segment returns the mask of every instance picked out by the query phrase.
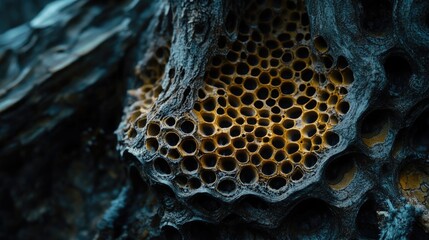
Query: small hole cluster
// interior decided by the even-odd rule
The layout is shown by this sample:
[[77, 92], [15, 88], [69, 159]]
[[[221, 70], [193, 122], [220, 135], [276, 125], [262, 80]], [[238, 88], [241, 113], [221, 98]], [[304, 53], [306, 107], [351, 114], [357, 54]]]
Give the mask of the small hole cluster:
[[136, 98], [136, 100], [130, 108], [130, 111], [127, 115], [127, 124], [123, 130], [127, 138], [132, 139], [137, 135], [137, 130], [144, 128], [147, 124], [147, 115], [157, 99], [162, 89], [161, 90], [160, 82], [164, 73], [164, 69], [170, 54], [169, 46], [164, 46], [156, 49], [156, 50], [144, 66], [140, 64], [135, 68], [135, 73], [139, 80], [143, 83], [141, 87], [137, 89], [128, 91], [130, 95]]
[[[237, 33], [233, 40], [228, 34], [220, 36], [217, 43], [218, 50], [210, 59], [203, 85], [197, 92], [197, 98], [191, 112], [179, 117], [172, 115], [139, 124], [146, 130], [144, 144], [147, 150], [155, 155], [151, 162], [155, 173], [169, 177], [175, 186], [181, 189], [197, 189], [204, 186], [225, 195], [232, 195], [240, 189], [260, 189], [279, 192], [290, 184], [299, 182], [317, 167], [320, 153], [338, 144], [341, 138], [332, 130], [350, 109], [349, 103], [344, 99], [348, 92], [348, 87], [353, 81], [353, 74], [344, 57], [339, 57], [336, 62], [328, 53], [329, 47], [321, 35], [312, 39], [309, 30], [309, 22], [303, 1], [294, 2], [288, 1], [284, 3], [278, 1], [261, 4], [252, 1], [241, 17], [229, 12], [225, 31]], [[314, 41], [315, 51], [311, 49], [311, 41]], [[140, 108], [137, 119], [142, 119]]]
[[[198, 119], [198, 133], [201, 139], [201, 160], [202, 168], [215, 169], [218, 173], [219, 184], [223, 180], [221, 176], [232, 176], [227, 181], [233, 181], [237, 185], [264, 185], [273, 190], [277, 190], [292, 182], [300, 181], [307, 173], [312, 171], [318, 160], [318, 153], [339, 143], [339, 136], [332, 130], [349, 110], [349, 103], [343, 99], [348, 92], [348, 85], [353, 82], [353, 75], [345, 58], [340, 56], [335, 66], [332, 58], [328, 53], [328, 44], [320, 35], [313, 40], [319, 59], [311, 49], [308, 17], [305, 12], [303, 2], [296, 3], [288, 2], [280, 6], [262, 7], [253, 3], [245, 12], [245, 17], [232, 28], [229, 21], [230, 31], [238, 32], [237, 39], [232, 40], [225, 36], [220, 37], [218, 46], [222, 53], [214, 55], [211, 59], [204, 85], [198, 92], [198, 99], [194, 107], [194, 113]], [[324, 65], [324, 72], [316, 72], [314, 67], [318, 64]], [[206, 163], [208, 157], [210, 164]]]

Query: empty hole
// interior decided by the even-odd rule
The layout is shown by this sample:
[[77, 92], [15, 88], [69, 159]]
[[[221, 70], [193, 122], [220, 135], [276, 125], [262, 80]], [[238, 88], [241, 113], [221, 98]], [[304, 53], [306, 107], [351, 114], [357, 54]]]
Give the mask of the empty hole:
[[240, 125], [242, 125], [244, 123], [244, 119], [241, 117], [240, 117], [236, 119], [236, 123]]
[[291, 98], [285, 97], [283, 97], [279, 99], [278, 103], [279, 107], [284, 108], [282, 109], [286, 109], [289, 108], [293, 106], [293, 99]]
[[269, 126], [270, 122], [268, 119], [265, 119], [261, 118], [258, 120], [258, 124], [261, 126]]
[[288, 154], [292, 154], [298, 151], [299, 149], [299, 145], [295, 143], [289, 143], [288, 145], [287, 143], [286, 149]]
[[218, 145], [223, 146], [228, 145], [230, 143], [230, 139], [228, 135], [224, 133], [220, 134], [217, 137], [217, 141]]
[[226, 75], [231, 75], [234, 73], [234, 69], [235, 70], [233, 65], [229, 64], [224, 64], [221, 68], [221, 72]]
[[248, 133], [249, 133], [253, 132], [254, 128], [254, 126], [250, 125], [245, 125], [244, 127], [244, 131]]
[[247, 119], [247, 123], [250, 125], [255, 125], [257, 122], [256, 118], [252, 117], [248, 118]]
[[313, 154], [306, 154], [304, 158], [304, 165], [308, 168], [309, 168], [313, 167], [316, 163], [317, 161], [317, 157]]
[[216, 111], [217, 114], [219, 115], [223, 115], [225, 112], [223, 108], [218, 108]]
[[312, 144], [310, 139], [308, 139], [304, 138], [303, 140], [302, 138], [301, 145], [304, 150], [311, 151]]
[[212, 98], [209, 98], [205, 100], [202, 105], [203, 105], [203, 108], [207, 111], [213, 111], [215, 109], [216, 105], [216, 101]]
[[[282, 119], [281, 116], [277, 115], [272, 115], [271, 117], [271, 121], [275, 123], [277, 123], [281, 122]], [[278, 111], [275, 109], [278, 109], [278, 107], [274, 107], [272, 110], [273, 112], [278, 113], [281, 111], [279, 109]]]
[[311, 99], [304, 107], [308, 110], [314, 109], [316, 107], [317, 103], [317, 101], [313, 99]]
[[388, 135], [390, 127], [390, 123], [391, 113], [387, 110], [376, 110], [364, 117], [361, 126], [361, 135], [365, 144], [371, 147], [376, 144], [384, 142]]
[[348, 102], [344, 101], [343, 101], [337, 104], [337, 111], [342, 114], [346, 114], [349, 110], [350, 106]]
[[206, 136], [210, 136], [214, 134], [215, 130], [213, 126], [213, 125], [205, 123], [202, 123], [200, 126], [200, 130], [202, 134]]
[[290, 129], [292, 130], [287, 131], [287, 138], [291, 141], [297, 141], [301, 138], [301, 134], [299, 130], [294, 129]]
[[286, 157], [286, 155], [284, 151], [278, 150], [280, 151], [277, 151], [274, 157], [274, 159], [278, 162], [279, 162], [283, 161]]
[[237, 96], [241, 96], [243, 92], [243, 90], [239, 87], [235, 86], [231, 86], [230, 85], [229, 90], [233, 95]]
[[311, 100], [309, 99], [311, 98], [309, 98], [305, 96], [299, 96], [296, 101], [298, 102], [296, 103], [300, 105], [304, 105]]
[[334, 145], [338, 144], [339, 140], [340, 140], [338, 134], [337, 134], [333, 132], [329, 131], [325, 133], [324, 138], [325, 142], [330, 146], [336, 146]]
[[249, 72], [249, 68], [247, 64], [243, 63], [238, 63], [237, 68], [237, 73], [241, 75], [244, 75], [248, 73]]
[[195, 152], [196, 150], [197, 145], [194, 139], [190, 138], [187, 138], [189, 139], [185, 139], [181, 144], [181, 147], [186, 153], [191, 154]]
[[274, 40], [267, 40], [265, 43], [266, 46], [270, 49], [276, 49], [278, 46], [278, 42]]
[[236, 162], [234, 158], [230, 157], [222, 157], [219, 159], [220, 165], [220, 169], [224, 171], [232, 171], [236, 169]]
[[228, 95], [228, 100], [229, 104], [233, 107], [239, 107], [240, 105], [240, 101], [237, 97], [230, 95]]
[[268, 49], [264, 47], [260, 47], [258, 50], [258, 55], [262, 58], [267, 58], [269, 55], [269, 51]]
[[257, 148], [258, 150], [258, 145], [254, 143], [249, 143], [247, 146], [248, 151], [252, 153], [255, 152], [256, 152]]
[[293, 76], [293, 71], [287, 68], [283, 69], [282, 69], [280, 73], [281, 78], [286, 79], [291, 79]]
[[267, 159], [271, 158], [271, 157], [273, 153], [273, 148], [269, 145], [266, 145], [262, 146], [259, 152], [259, 154], [260, 154], [262, 158]]
[[285, 52], [282, 56], [282, 58], [281, 58], [284, 63], [289, 63], [293, 58], [293, 57], [292, 53], [288, 52]]
[[296, 51], [296, 55], [300, 58], [307, 58], [309, 55], [309, 51], [307, 47], [299, 47]]
[[174, 180], [179, 186], [184, 187], [187, 183], [188, 181], [186, 176], [182, 175], [179, 175], [175, 177]]
[[240, 181], [245, 184], [249, 184], [253, 183], [257, 181], [257, 172], [255, 168], [251, 166], [246, 166], [242, 168], [239, 174]]
[[251, 105], [253, 103], [254, 99], [253, 94], [249, 93], [245, 93], [241, 98], [241, 102], [246, 105]]
[[292, 180], [297, 181], [301, 180], [303, 176], [303, 173], [300, 169], [296, 168], [291, 177]]
[[269, 187], [275, 190], [278, 190], [283, 187], [286, 186], [286, 180], [284, 178], [280, 177], [275, 177], [271, 179], [270, 179], [268, 183]]
[[317, 112], [313, 111], [309, 111], [304, 113], [302, 118], [305, 123], [313, 123], [318, 119], [318, 115]]
[[214, 142], [210, 139], [204, 139], [202, 143], [203, 149], [203, 150], [207, 152], [211, 152], [215, 150], [215, 146]]
[[329, 73], [328, 78], [332, 83], [337, 84], [342, 84], [343, 80], [342, 78], [342, 74], [338, 71], [337, 70], [333, 70]]
[[227, 110], [227, 115], [231, 117], [232, 118], [236, 118], [238, 115], [238, 113], [235, 109], [229, 108]]
[[238, 161], [242, 163], [246, 163], [249, 159], [249, 156], [246, 150], [238, 150], [237, 152], [236, 150], [235, 156], [237, 160]]
[[[226, 107], [226, 99], [223, 97], [218, 97], [217, 101], [220, 106], [225, 107]], [[218, 93], [219, 95], [219, 91], [218, 89]]]
[[266, 105], [268, 105], [270, 107], [274, 106], [276, 103], [276, 101], [274, 99], [270, 98], [266, 100]]
[[255, 129], [255, 136], [258, 137], [262, 137], [266, 136], [267, 132], [267, 129], [262, 127], [259, 127]]
[[137, 127], [139, 128], [143, 128], [145, 127], [147, 123], [147, 119], [145, 118], [140, 118], [137, 122]]
[[182, 132], [186, 133], [190, 133], [193, 132], [194, 128], [195, 128], [195, 124], [191, 121], [190, 120], [186, 120], [182, 122], [181, 127]]
[[232, 126], [232, 121], [229, 117], [223, 116], [219, 118], [219, 127], [224, 128], [228, 128]]
[[313, 96], [316, 92], [316, 89], [314, 87], [310, 86], [308, 88], [307, 86], [306, 92], [305, 92], [308, 97], [309, 97]]
[[216, 181], [216, 175], [214, 171], [208, 170], [203, 170], [201, 173], [201, 179], [202, 179], [204, 183], [208, 184], [212, 184], [213, 183]]
[[334, 95], [333, 95], [329, 97], [328, 102], [327, 100], [328, 105], [336, 105], [336, 104], [338, 101], [338, 96]]
[[165, 135], [165, 140], [168, 145], [172, 146], [176, 146], [178, 143], [180, 139], [178, 135], [177, 134], [173, 132], [170, 132]]
[[181, 156], [177, 149], [171, 149], [168, 151], [168, 155], [167, 155], [169, 159], [173, 159], [174, 160], [180, 158]]
[[260, 111], [259, 109], [259, 113], [258, 111], [260, 117], [264, 118], [268, 118], [270, 115], [270, 111], [265, 109], [261, 109]]
[[273, 175], [275, 173], [276, 169], [276, 164], [273, 162], [264, 162], [262, 165], [262, 170], [261, 168], [262, 173], [268, 176]]
[[313, 77], [313, 70], [306, 68], [308, 69], [304, 69], [301, 73], [301, 79], [307, 82], [309, 82]]
[[297, 107], [293, 107], [286, 111], [286, 114], [289, 118], [296, 119], [300, 117], [302, 113], [302, 109]]
[[217, 163], [217, 156], [213, 154], [206, 154], [204, 155], [203, 155], [201, 159], [204, 166], [207, 167], [215, 167]]
[[327, 110], [327, 104], [325, 103], [320, 103], [319, 106], [319, 110], [322, 111], [322, 112]]
[[412, 73], [412, 69], [410, 64], [407, 59], [398, 53], [393, 53], [387, 57], [384, 63], [384, 68], [387, 78], [391, 84], [391, 88], [390, 89], [391, 93], [400, 94], [403, 90], [403, 89], [409, 85], [409, 81], [411, 77]]
[[[259, 64], [259, 60], [257, 56], [251, 54], [247, 57], [247, 61], [249, 65], [254, 66], [255, 66]], [[255, 76], [253, 73], [252, 76]]]
[[182, 162], [182, 166], [185, 171], [192, 172], [197, 170], [198, 168], [198, 163], [195, 157], [184, 157]]
[[175, 125], [176, 121], [175, 118], [171, 117], [168, 117], [165, 122], [166, 122], [167, 125], [171, 127]]
[[150, 152], [154, 152], [158, 150], [159, 146], [159, 145], [158, 141], [154, 138], [148, 138], [146, 141], [146, 147]]
[[257, 92], [257, 97], [260, 99], [264, 99], [268, 98], [269, 94], [269, 90], [266, 88], [260, 88]]
[[229, 194], [235, 191], [236, 189], [236, 184], [233, 180], [229, 179], [225, 179], [220, 181], [217, 188], [220, 192], [225, 194]]
[[254, 106], [259, 109], [261, 109], [264, 105], [262, 101], [258, 100], [254, 102]]
[[202, 113], [202, 117], [205, 122], [214, 122], [215, 118], [215, 115], [211, 113]]
[[269, 74], [265, 72], [263, 73], [259, 76], [259, 82], [263, 84], [269, 84], [271, 78]]
[[261, 71], [261, 70], [258, 69], [260, 68], [253, 68], [251, 71], [251, 75], [255, 77], [258, 77], [260, 75]]
[[161, 158], [156, 158], [154, 161], [154, 168], [157, 172], [161, 174], [165, 174], [167, 175], [171, 173], [171, 169], [169, 165], [165, 159]]
[[247, 107], [242, 107], [240, 110], [240, 112], [242, 115], [250, 117], [255, 116], [255, 114], [256, 114], [254, 109]]
[[287, 120], [284, 120], [282, 124], [284, 128], [289, 129], [293, 127], [294, 127], [295, 124], [293, 120], [289, 119], [285, 119]]
[[251, 162], [256, 166], [258, 166], [260, 163], [262, 159], [261, 158], [259, 155], [260, 154], [255, 154], [251, 156]]
[[257, 83], [255, 79], [251, 78], [248, 78], [244, 80], [243, 86], [248, 90], [252, 90], [256, 89], [257, 85]]
[[291, 162], [287, 161], [283, 162], [285, 163], [282, 163], [281, 168], [281, 172], [285, 174], [290, 174], [292, 171], [293, 170], [293, 166]]
[[232, 155], [232, 154], [234, 150], [232, 146], [226, 146], [222, 148], [219, 148], [217, 151], [219, 155], [224, 156], [228, 156]]
[[285, 82], [281, 84], [281, 92], [284, 94], [292, 94], [295, 90], [295, 85], [291, 82]]
[[355, 156], [350, 154], [339, 157], [328, 164], [325, 171], [325, 178], [327, 182], [333, 189], [337, 190], [342, 189], [348, 186], [354, 178], [356, 171]]
[[279, 125], [274, 125], [272, 131], [273, 129], [273, 133], [280, 136], [283, 135], [284, 132], [282, 127]]
[[328, 46], [326, 42], [323, 37], [319, 36], [317, 36], [314, 40], [315, 47], [319, 52], [323, 53], [327, 51], [328, 50]]
[[233, 146], [236, 148], [243, 148], [245, 147], [245, 143], [243, 139], [239, 138], [235, 139], [233, 139]]
[[151, 122], [152, 123], [149, 123], [147, 130], [147, 134], [150, 136], [157, 136], [160, 132], [160, 128], [159, 124]]

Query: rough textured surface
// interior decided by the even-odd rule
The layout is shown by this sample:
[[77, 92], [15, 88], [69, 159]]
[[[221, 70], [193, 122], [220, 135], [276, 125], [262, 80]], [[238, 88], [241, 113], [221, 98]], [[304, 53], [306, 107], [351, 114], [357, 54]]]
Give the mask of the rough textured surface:
[[[28, 23], [8, 30], [0, 35], [0, 194], [0, 238], [5, 239], [153, 239], [396, 239], [401, 238], [426, 239], [428, 227], [429, 75], [429, 3], [425, 1], [371, 0], [286, 1], [266, 0], [242, 1], [107, 1], [59, 0], [50, 4]], [[6, 29], [20, 23], [11, 16], [2, 27]], [[32, 18], [30, 12], [22, 21]]]

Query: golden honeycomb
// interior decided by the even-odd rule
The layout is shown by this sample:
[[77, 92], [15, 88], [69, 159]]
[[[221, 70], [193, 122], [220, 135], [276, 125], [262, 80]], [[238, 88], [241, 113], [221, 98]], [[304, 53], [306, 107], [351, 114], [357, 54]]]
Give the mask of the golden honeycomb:
[[[211, 58], [207, 67], [203, 86], [198, 91], [198, 95], [192, 110], [180, 117], [172, 115], [157, 119], [147, 120], [146, 116], [157, 96], [160, 88], [159, 81], [163, 73], [155, 68], [152, 73], [150, 63], [147, 68], [150, 73], [143, 76], [144, 86], [131, 93], [140, 100], [134, 104], [137, 108], [129, 114], [129, 126], [126, 130], [129, 138], [135, 137], [136, 129], [144, 128], [145, 148], [155, 155], [152, 162], [155, 173], [166, 176], [173, 176], [173, 181], [176, 187], [185, 191], [198, 189], [204, 186], [225, 195], [232, 195], [240, 188], [249, 188], [280, 192], [292, 183], [301, 181], [305, 176], [315, 171], [319, 160], [319, 154], [339, 143], [340, 138], [333, 130], [350, 108], [349, 103], [344, 99], [348, 92], [348, 87], [353, 81], [353, 74], [344, 57], [339, 57], [334, 65], [334, 58], [328, 54], [329, 47], [323, 38], [318, 36], [313, 39], [315, 52], [311, 46], [311, 40], [308, 17], [302, 0], [296, 3], [290, 2], [279, 5], [272, 3], [261, 7], [251, 3], [237, 25], [226, 22], [227, 33], [220, 36], [217, 43], [218, 51]], [[161, 58], [154, 58], [158, 69], [163, 70], [165, 63], [165, 52]], [[230, 37], [228, 33], [239, 32], [235, 39]]]

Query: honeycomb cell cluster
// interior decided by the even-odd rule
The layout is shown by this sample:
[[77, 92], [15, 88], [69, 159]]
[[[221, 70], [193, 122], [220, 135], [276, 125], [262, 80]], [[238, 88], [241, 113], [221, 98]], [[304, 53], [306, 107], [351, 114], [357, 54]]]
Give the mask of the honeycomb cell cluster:
[[[224, 195], [233, 195], [240, 190], [253, 190], [282, 193], [290, 184], [301, 181], [306, 175], [310, 175], [319, 166], [320, 154], [339, 143], [340, 137], [333, 129], [349, 110], [350, 106], [345, 99], [348, 92], [348, 87], [353, 81], [353, 74], [345, 58], [340, 56], [336, 61], [328, 53], [328, 45], [322, 37], [318, 36], [312, 39], [309, 29], [309, 21], [303, 1], [293, 2], [289, 1], [284, 3], [249, 4], [244, 16], [237, 16], [230, 12], [227, 17], [225, 25], [226, 32], [218, 38], [217, 45], [218, 50], [211, 58], [207, 67], [203, 87], [198, 91], [193, 110], [179, 117], [173, 115], [147, 121], [146, 114], [156, 99], [160, 87], [154, 79], [159, 79], [165, 62], [166, 50], [162, 50], [163, 54], [155, 54], [154, 64], [148, 64], [147, 70], [140, 74], [145, 84], [133, 93], [140, 100], [135, 104], [136, 108], [129, 116], [128, 133], [129, 137], [135, 136], [136, 129], [145, 129], [145, 148], [155, 155], [151, 160], [154, 173], [172, 180], [175, 186], [186, 194], [202, 187]], [[238, 33], [236, 37], [231, 37], [234, 32]], [[314, 49], [310, 46], [314, 40]]]
[[130, 111], [127, 115], [127, 126], [123, 129], [127, 137], [131, 139], [135, 137], [137, 133], [136, 128], [139, 129], [146, 126], [147, 116], [158, 97], [161, 91], [160, 83], [164, 74], [164, 70], [170, 54], [169, 45], [157, 48], [156, 52], [152, 54], [144, 65], [142, 63], [137, 66], [135, 70], [136, 75], [141, 82], [142, 80], [142, 86], [137, 89], [129, 91], [129, 94], [137, 100], [130, 106]]

